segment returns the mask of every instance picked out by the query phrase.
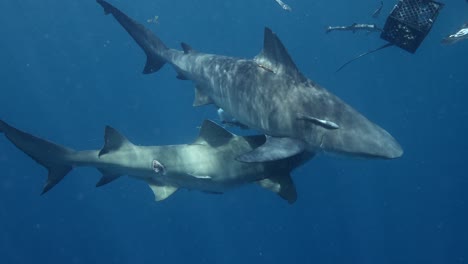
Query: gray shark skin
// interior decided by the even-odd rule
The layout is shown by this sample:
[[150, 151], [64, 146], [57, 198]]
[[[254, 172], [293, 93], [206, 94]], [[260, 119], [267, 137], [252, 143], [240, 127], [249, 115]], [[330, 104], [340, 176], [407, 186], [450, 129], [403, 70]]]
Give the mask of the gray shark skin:
[[394, 138], [386, 131], [370, 121], [336, 96], [302, 75], [277, 36], [269, 29], [265, 27], [264, 46], [260, 54], [253, 59], [243, 59], [203, 53], [193, 50], [189, 45], [182, 43], [182, 51], [167, 48], [161, 40], [149, 30], [108, 3], [102, 0], [96, 0], [104, 9], [105, 14], [111, 14], [133, 38], [146, 54], [147, 60], [143, 73], [157, 72], [166, 62], [172, 65], [178, 74], [177, 78], [184, 80], [191, 80], [196, 84], [194, 106], [213, 104], [222, 109], [236, 120], [246, 126], [267, 135], [267, 142], [253, 151], [242, 155], [236, 159], [245, 162], [255, 162], [270, 161], [285, 158], [305, 151], [316, 153], [323, 151], [361, 157], [390, 159], [401, 157], [403, 150]]
[[0, 120], [0, 131], [17, 147], [37, 162], [47, 168], [49, 172], [47, 181], [44, 186], [42, 194], [47, 192], [63, 179], [66, 174], [76, 167], [84, 166], [97, 168], [103, 175], [96, 187], [102, 186], [124, 175], [147, 182], [154, 194], [156, 201], [164, 200], [180, 188], [191, 189], [211, 193], [222, 193], [236, 187], [251, 183], [257, 183], [261, 186], [276, 193], [290, 203], [295, 203], [297, 196], [295, 187], [290, 175], [291, 170], [301, 165], [313, 156], [306, 153], [278, 161], [262, 163], [245, 163], [236, 161], [235, 157], [247, 151], [251, 151], [265, 142], [265, 136], [251, 136], [243, 137], [234, 135], [212, 122], [205, 120], [201, 128], [199, 136], [193, 144], [160, 146], [138, 146], [133, 144], [113, 128], [107, 126], [105, 130], [105, 146], [100, 150], [94, 150], [76, 151], [42, 139], [19, 130]]

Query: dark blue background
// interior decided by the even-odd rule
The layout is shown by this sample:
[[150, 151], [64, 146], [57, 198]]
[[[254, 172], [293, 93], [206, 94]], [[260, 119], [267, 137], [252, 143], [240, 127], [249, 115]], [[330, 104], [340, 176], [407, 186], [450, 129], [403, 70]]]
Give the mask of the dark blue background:
[[[273, 0], [239, 1], [133, 0], [111, 2], [128, 14], [156, 31], [169, 47], [176, 47], [183, 41], [204, 52], [251, 58], [261, 50], [263, 26], [270, 26], [281, 38], [300, 69], [308, 77], [323, 85], [394, 135], [406, 150], [403, 157], [392, 161], [362, 160], [319, 156], [293, 173], [299, 196], [298, 201], [291, 206], [273, 194], [253, 184], [219, 196], [183, 190], [163, 202], [155, 203], [150, 189], [142, 182], [124, 178], [99, 189], [93, 188], [100, 176], [96, 170], [88, 168], [75, 169], [55, 189], [39, 197], [47, 172], [2, 137], [0, 141], [0, 263], [297, 263], [468, 263], [467, 155], [468, 100], [468, 40], [452, 46], [441, 46], [440, 40], [468, 20], [468, 6], [465, 1], [448, 1], [431, 32], [415, 55], [392, 47], [360, 60], [336, 75], [335, 69], [352, 56], [383, 44], [376, 34], [342, 32], [324, 33], [325, 26], [367, 22], [383, 24], [395, 1], [386, 1], [381, 18], [376, 20], [369, 17], [380, 1], [309, 1], [287, 0], [294, 10], [290, 13], [283, 11]], [[0, 1], [0, 118], [21, 129], [77, 149], [96, 149], [102, 147], [103, 126], [110, 123], [138, 144], [155, 145], [188, 143], [196, 137], [197, 127], [204, 118], [216, 119], [214, 107], [192, 108], [193, 84], [175, 80], [175, 72], [169, 67], [154, 75], [141, 75], [146, 56], [124, 30], [93, 1], [26, 0]], [[146, 19], [159, 15], [160, 25], [148, 24]]]

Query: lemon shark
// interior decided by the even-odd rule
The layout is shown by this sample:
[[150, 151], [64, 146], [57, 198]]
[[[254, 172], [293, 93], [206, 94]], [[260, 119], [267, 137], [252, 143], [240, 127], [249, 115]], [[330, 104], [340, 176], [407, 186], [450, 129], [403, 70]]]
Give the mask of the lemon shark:
[[185, 43], [181, 44], [182, 50], [169, 49], [155, 34], [104, 0], [96, 0], [104, 9], [105, 14], [112, 14], [116, 19], [146, 53], [147, 59], [143, 73], [148, 74], [158, 71], [167, 62], [176, 70], [178, 79], [193, 81], [196, 87], [194, 106], [213, 104], [224, 111], [245, 126], [268, 136], [265, 144], [236, 158], [244, 162], [259, 162], [283, 159], [305, 151], [313, 153], [328, 152], [360, 157], [392, 159], [400, 157], [404, 152], [397, 141], [386, 131], [372, 122], [332, 93], [304, 76], [298, 69], [280, 40], [269, 28], [265, 28], [263, 49], [254, 59], [246, 59], [203, 53], [195, 50]]
[[159, 146], [139, 146], [132, 143], [112, 127], [106, 126], [105, 131], [105, 143], [103, 148], [98, 150], [77, 151], [45, 140], [17, 129], [0, 120], [0, 133], [4, 133], [11, 142], [34, 160], [48, 169], [48, 177], [42, 193], [46, 193], [65, 177], [73, 168], [83, 166], [97, 168], [103, 175], [96, 185], [98, 187], [111, 182], [124, 175], [137, 179], [145, 181], [153, 192], [157, 202], [165, 199], [181, 188], [203, 191], [209, 193], [223, 193], [231, 189], [250, 183], [257, 183], [261, 186], [276, 193], [290, 203], [295, 202], [297, 197], [295, 186], [290, 176], [291, 171], [311, 158], [311, 154], [302, 154], [278, 161], [259, 163], [247, 163], [236, 161], [235, 157], [241, 154], [252, 150], [265, 142], [265, 136], [261, 135], [253, 136], [238, 136], [231, 133], [211, 121], [205, 120], [202, 124], [198, 138], [191, 144]]

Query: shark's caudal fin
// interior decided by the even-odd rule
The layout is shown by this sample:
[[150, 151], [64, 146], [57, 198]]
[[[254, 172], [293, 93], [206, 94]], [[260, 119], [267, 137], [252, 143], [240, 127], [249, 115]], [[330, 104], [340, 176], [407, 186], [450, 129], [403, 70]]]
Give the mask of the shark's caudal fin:
[[74, 150], [67, 148], [34, 136], [19, 130], [0, 120], [0, 133], [4, 133], [9, 140], [17, 147], [34, 160], [49, 170], [47, 182], [44, 186], [42, 194], [44, 194], [57, 184], [61, 180], [62, 180], [67, 173], [72, 170], [72, 166], [67, 161], [66, 157], [74, 153]]
[[147, 57], [147, 61], [143, 73], [147, 74], [155, 72], [159, 70], [166, 62], [160, 54], [164, 51], [168, 49], [161, 40], [152, 32], [148, 29], [131, 18], [107, 2], [103, 0], [96, 0], [97, 3], [101, 5], [104, 9], [105, 14], [112, 14], [114, 17], [124, 28], [144, 51]]

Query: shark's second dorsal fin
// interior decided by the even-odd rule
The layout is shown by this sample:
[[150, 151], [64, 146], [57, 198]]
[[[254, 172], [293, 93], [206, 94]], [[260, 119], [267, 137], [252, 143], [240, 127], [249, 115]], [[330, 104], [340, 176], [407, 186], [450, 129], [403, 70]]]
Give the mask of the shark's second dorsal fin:
[[263, 49], [254, 59], [258, 64], [271, 70], [276, 73], [283, 73], [291, 75], [295, 77], [303, 79], [304, 77], [300, 72], [285, 48], [281, 41], [276, 34], [272, 32], [272, 30], [265, 26], [264, 35], [264, 45]]
[[201, 127], [199, 135], [194, 144], [207, 144], [213, 147], [221, 146], [221, 145], [225, 144], [231, 140], [235, 135], [226, 130], [212, 121], [208, 120], [204, 120], [204, 121]]
[[100, 151], [98, 155], [99, 157], [108, 153], [121, 149], [121, 148], [132, 147], [133, 145], [128, 139], [121, 134], [115, 129], [109, 126], [105, 126], [105, 142], [104, 146]]
[[191, 46], [184, 42], [183, 43], [182, 41], [181, 46], [184, 52], [184, 54], [189, 54], [187, 53], [195, 52]]

